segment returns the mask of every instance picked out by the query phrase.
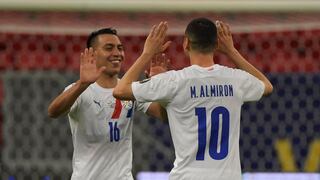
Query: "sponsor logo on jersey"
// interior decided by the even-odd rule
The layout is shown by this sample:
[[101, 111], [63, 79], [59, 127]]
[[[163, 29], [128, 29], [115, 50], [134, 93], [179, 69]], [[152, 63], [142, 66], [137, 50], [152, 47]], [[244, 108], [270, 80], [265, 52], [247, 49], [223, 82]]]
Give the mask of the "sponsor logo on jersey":
[[99, 101], [93, 100], [93, 102], [99, 106], [101, 109], [101, 105]]

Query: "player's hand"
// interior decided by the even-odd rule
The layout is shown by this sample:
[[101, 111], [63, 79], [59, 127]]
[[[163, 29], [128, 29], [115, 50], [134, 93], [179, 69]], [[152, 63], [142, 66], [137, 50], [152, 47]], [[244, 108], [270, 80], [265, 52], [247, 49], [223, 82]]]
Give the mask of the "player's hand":
[[166, 22], [161, 22], [157, 25], [153, 26], [145, 42], [143, 53], [144, 54], [149, 54], [153, 55], [158, 54], [163, 52], [168, 48], [171, 43], [171, 41], [169, 41], [165, 42], [166, 33], [168, 28], [168, 23]]
[[152, 60], [150, 66], [149, 72], [147, 71], [145, 71], [146, 77], [148, 78], [164, 72], [168, 71], [170, 63], [170, 59], [168, 59], [164, 53], [159, 53], [161, 54], [156, 54]]
[[106, 68], [107, 67], [101, 67], [99, 70], [96, 66], [96, 52], [91, 48], [87, 49], [87, 47], [84, 52], [81, 53], [80, 58], [80, 82], [83, 84], [90, 84], [95, 82], [101, 74]]
[[229, 25], [224, 23], [221, 21], [216, 21], [216, 24], [218, 32], [218, 46], [217, 50], [227, 55], [235, 49], [233, 42], [232, 36]]

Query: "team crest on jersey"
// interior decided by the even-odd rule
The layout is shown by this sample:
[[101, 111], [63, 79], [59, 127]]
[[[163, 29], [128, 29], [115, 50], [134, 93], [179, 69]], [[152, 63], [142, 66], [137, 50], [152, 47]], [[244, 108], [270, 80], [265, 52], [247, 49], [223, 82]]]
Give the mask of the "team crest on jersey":
[[145, 79], [138, 82], [141, 84], [147, 82], [151, 79], [149, 78], [147, 79]]
[[130, 109], [134, 106], [133, 105], [132, 101], [122, 101], [122, 104], [125, 109]]

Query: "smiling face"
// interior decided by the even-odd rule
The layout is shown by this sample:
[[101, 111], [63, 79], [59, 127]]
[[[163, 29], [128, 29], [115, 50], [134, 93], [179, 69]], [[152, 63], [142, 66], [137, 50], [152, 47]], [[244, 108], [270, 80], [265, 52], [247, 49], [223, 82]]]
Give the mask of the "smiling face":
[[95, 41], [93, 45], [93, 49], [97, 52], [97, 60], [96, 64], [98, 68], [105, 66], [107, 68], [104, 72], [105, 75], [112, 76], [116, 75], [120, 72], [121, 64], [121, 63], [124, 59], [124, 51], [123, 46], [118, 36], [111, 34], [101, 34], [97, 36]]

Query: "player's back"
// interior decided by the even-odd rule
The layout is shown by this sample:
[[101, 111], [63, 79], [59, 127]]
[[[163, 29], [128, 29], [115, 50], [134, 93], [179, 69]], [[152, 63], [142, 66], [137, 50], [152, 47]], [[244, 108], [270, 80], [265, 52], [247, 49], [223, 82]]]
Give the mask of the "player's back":
[[213, 179], [222, 180], [241, 180], [241, 172], [239, 152], [240, 113], [243, 102], [249, 100], [258, 100], [261, 96], [260, 89], [250, 95], [246, 95], [246, 90], [251, 87], [245, 84], [251, 79], [248, 79], [248, 74], [240, 70], [217, 65], [207, 68], [202, 68], [196, 65], [194, 65], [182, 70], [169, 72], [170, 81], [174, 81], [176, 85], [174, 98], [168, 102], [167, 110], [172, 137], [175, 148], [176, 158], [174, 166], [170, 174], [170, 180], [190, 180], [195, 179], [202, 180]]

